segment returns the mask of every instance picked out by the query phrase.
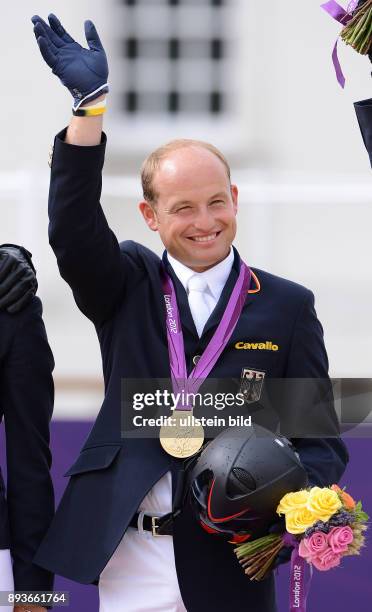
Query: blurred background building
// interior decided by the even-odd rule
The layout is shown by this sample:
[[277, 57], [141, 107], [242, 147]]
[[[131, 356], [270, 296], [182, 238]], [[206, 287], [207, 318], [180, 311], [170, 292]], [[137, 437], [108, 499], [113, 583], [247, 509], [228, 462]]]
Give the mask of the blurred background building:
[[371, 171], [351, 102], [372, 96], [369, 61], [340, 44], [340, 56], [348, 82], [343, 92], [335, 80], [330, 54], [340, 26], [321, 10], [318, 2], [231, 0], [88, 0], [58, 4], [43, 0], [9, 3], [0, 26], [2, 45], [2, 138], [0, 176], [0, 242], [22, 243], [33, 252], [49, 338], [56, 359], [56, 419], [91, 419], [100, 407], [102, 392], [100, 352], [93, 325], [78, 312], [69, 289], [60, 277], [47, 237], [48, 152], [55, 133], [69, 122], [71, 101], [68, 93], [42, 61], [33, 34], [30, 15], [55, 12], [70, 33], [84, 45], [83, 22], [87, 17], [94, 20], [109, 58], [111, 87], [105, 124], [108, 140], [102, 203], [110, 223], [120, 240], [134, 239], [161, 253], [160, 240], [145, 227], [137, 207], [140, 197], [139, 164], [152, 149], [176, 137], [207, 139], [221, 148], [231, 161], [233, 178], [240, 188], [239, 230], [235, 244], [247, 263], [304, 284], [315, 292], [318, 315], [323, 323], [332, 376], [371, 377], [372, 349], [372, 292], [369, 250], [372, 209]]

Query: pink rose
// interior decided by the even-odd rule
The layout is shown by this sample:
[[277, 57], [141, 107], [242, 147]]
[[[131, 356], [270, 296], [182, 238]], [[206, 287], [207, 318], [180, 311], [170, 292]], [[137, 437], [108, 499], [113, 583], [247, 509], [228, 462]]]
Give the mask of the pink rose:
[[327, 548], [320, 553], [316, 556], [311, 558], [311, 562], [315, 568], [321, 571], [326, 571], [330, 569], [339, 565], [340, 563], [340, 555], [334, 553], [331, 548]]
[[332, 528], [328, 534], [328, 543], [334, 553], [337, 554], [344, 552], [347, 550], [349, 544], [353, 541], [354, 537], [353, 532], [350, 526], [345, 526], [341, 527], [336, 527]]
[[300, 542], [298, 552], [300, 557], [307, 559], [310, 561], [312, 554], [309, 549], [308, 544], [308, 538], [302, 538]]
[[[312, 556], [316, 556], [317, 555], [328, 547], [328, 541], [327, 534], [319, 531], [315, 531], [307, 540], [307, 546]], [[333, 551], [336, 552], [338, 551]]]

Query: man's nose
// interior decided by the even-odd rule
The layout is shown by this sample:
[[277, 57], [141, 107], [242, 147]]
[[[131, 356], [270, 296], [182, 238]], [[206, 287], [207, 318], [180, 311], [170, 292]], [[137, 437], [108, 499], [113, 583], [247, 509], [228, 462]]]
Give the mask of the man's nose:
[[193, 222], [195, 228], [204, 232], [215, 229], [215, 220], [213, 215], [208, 207], [197, 210]]

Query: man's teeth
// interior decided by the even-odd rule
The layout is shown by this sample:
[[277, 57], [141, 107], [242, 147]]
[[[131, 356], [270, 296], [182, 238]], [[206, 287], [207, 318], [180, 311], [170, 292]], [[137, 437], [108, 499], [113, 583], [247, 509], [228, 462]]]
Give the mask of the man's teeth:
[[200, 242], [205, 242], [210, 241], [216, 238], [217, 234], [218, 233], [215, 233], [208, 236], [202, 237], [198, 237], [194, 236], [192, 239], [195, 241]]

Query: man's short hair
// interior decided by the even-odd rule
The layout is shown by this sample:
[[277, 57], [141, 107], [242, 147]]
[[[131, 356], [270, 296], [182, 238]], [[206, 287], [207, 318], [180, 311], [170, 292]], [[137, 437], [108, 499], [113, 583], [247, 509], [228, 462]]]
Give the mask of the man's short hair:
[[209, 151], [213, 154], [222, 162], [225, 167], [229, 183], [231, 180], [231, 170], [226, 158], [217, 147], [209, 143], [202, 141], [190, 139], [176, 139], [165, 144], [153, 151], [144, 161], [141, 168], [141, 179], [144, 199], [151, 204], [156, 204], [158, 197], [153, 184], [155, 175], [160, 166], [162, 161], [170, 154], [174, 151], [184, 148], [197, 147], [205, 149]]

